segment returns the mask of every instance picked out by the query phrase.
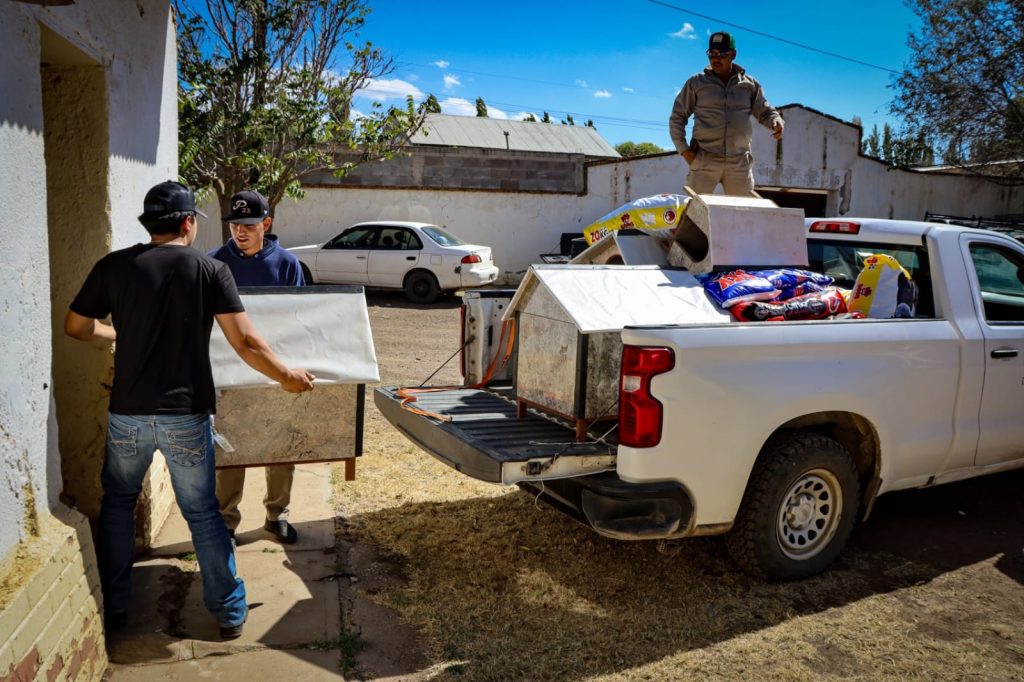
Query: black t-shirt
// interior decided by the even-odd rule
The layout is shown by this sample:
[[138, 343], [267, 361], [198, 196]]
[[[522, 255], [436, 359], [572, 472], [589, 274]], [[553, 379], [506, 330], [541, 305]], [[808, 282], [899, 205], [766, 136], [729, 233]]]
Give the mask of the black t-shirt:
[[70, 307], [73, 312], [94, 319], [104, 319], [109, 313], [117, 335], [115, 349], [115, 371], [110, 406], [111, 413], [133, 415], [180, 414], [211, 414], [215, 412], [215, 395], [209, 356], [209, 339], [215, 315], [244, 311], [234, 280], [227, 266], [206, 256], [196, 249], [178, 245], [138, 244], [132, 247], [110, 253], [95, 265]]

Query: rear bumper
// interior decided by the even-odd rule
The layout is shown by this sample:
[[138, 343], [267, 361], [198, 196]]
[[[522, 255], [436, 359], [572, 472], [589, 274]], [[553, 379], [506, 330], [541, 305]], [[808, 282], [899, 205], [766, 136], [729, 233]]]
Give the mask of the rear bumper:
[[683, 486], [675, 482], [631, 483], [623, 481], [612, 471], [600, 474], [536, 483], [530, 482], [520, 483], [521, 487], [537, 495], [547, 503], [588, 526], [601, 535], [620, 540], [644, 540], [680, 538], [690, 534], [693, 517], [693, 505]]
[[461, 280], [461, 287], [474, 287], [486, 285], [495, 282], [500, 272], [498, 266], [491, 266], [469, 269], [464, 266], [459, 275]]

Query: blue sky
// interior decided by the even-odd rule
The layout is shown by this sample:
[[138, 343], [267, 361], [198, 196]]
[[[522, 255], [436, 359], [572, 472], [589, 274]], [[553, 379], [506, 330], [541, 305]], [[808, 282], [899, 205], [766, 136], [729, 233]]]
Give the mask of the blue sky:
[[559, 120], [570, 112], [578, 125], [592, 118], [601, 134], [613, 145], [626, 140], [649, 141], [671, 149], [666, 122], [676, 93], [688, 77], [706, 66], [707, 34], [716, 30], [729, 30], [737, 37], [737, 61], [761, 82], [773, 105], [799, 103], [847, 121], [859, 115], [868, 133], [873, 124], [899, 124], [887, 111], [893, 95], [891, 73], [812, 52], [737, 28], [723, 25], [721, 20], [899, 72], [911, 54], [906, 45], [907, 34], [921, 26], [916, 16], [899, 0], [861, 0], [857, 2], [717, 2], [666, 0], [671, 5], [714, 18], [703, 18], [643, 0], [572, 2], [522, 0], [501, 4], [476, 1], [368, 0], [372, 10], [362, 35], [395, 58], [397, 69], [355, 101], [357, 108], [369, 106], [370, 99], [397, 104], [408, 92], [421, 99], [431, 92], [442, 102], [444, 113], [475, 113], [472, 103], [481, 95], [495, 117], [519, 118], [526, 112], [547, 112]]

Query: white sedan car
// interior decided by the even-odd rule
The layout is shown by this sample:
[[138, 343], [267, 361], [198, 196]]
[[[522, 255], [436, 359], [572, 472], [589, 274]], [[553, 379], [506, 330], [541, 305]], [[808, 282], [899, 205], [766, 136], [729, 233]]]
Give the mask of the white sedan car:
[[490, 247], [467, 244], [446, 230], [434, 225], [415, 222], [388, 221], [356, 224], [324, 243], [289, 248], [300, 259], [306, 283], [337, 284], [359, 284], [371, 287], [404, 289], [410, 302], [429, 303], [437, 299], [442, 292], [485, 285], [495, 281], [500, 271], [494, 264]]

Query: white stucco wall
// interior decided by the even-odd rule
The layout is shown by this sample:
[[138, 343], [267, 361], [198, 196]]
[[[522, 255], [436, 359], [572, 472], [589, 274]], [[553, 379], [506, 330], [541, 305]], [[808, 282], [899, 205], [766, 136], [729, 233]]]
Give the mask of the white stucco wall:
[[[4, 57], [0, 62], [0, 203], [4, 208], [0, 231], [0, 262], [0, 346], [5, 352], [0, 368], [0, 519], [0, 557], [25, 534], [26, 503], [33, 498], [39, 512], [54, 507], [61, 486], [59, 457], [51, 398], [51, 308], [49, 291], [47, 197], [40, 76], [40, 24], [48, 28], [105, 68], [109, 121], [109, 207], [114, 247], [147, 239], [133, 216], [138, 215], [146, 188], [176, 174], [175, 49], [168, 0], [80, 0], [71, 6], [46, 9], [20, 3], [0, 2], [0, 36]], [[74, 240], [74, 224], [58, 226], [57, 233]]]

